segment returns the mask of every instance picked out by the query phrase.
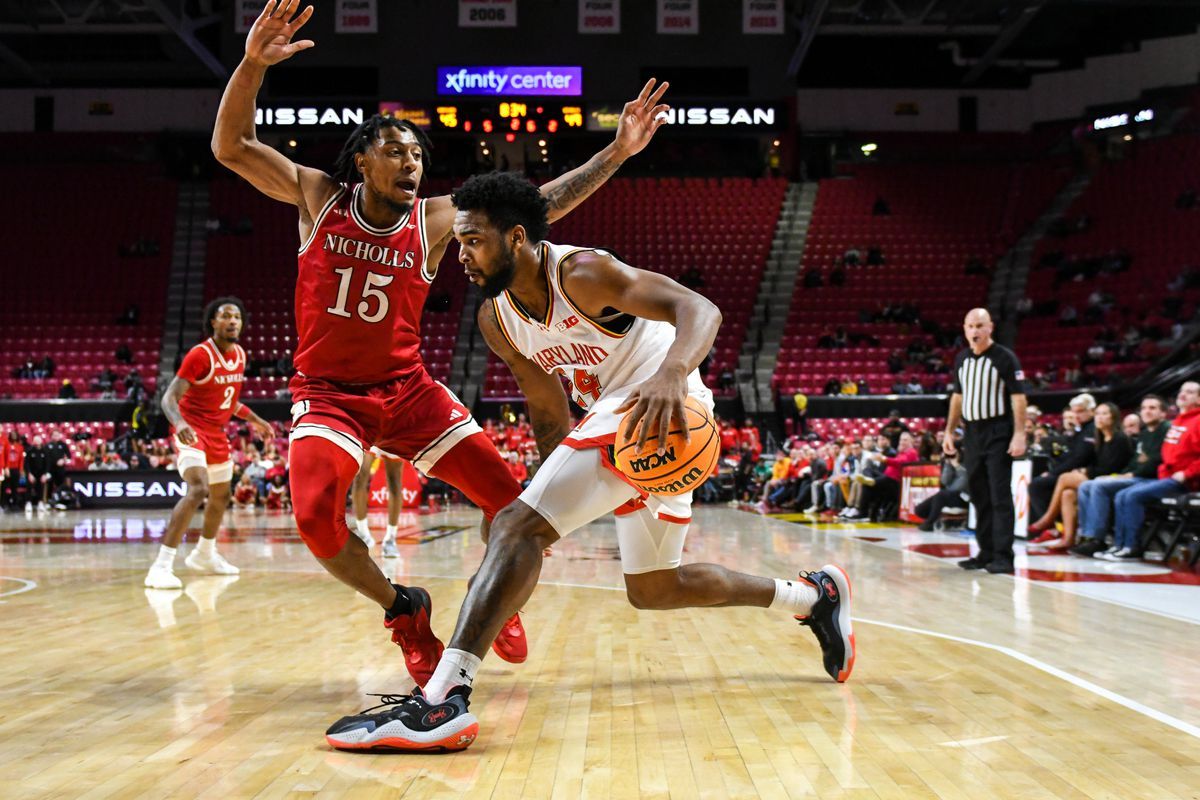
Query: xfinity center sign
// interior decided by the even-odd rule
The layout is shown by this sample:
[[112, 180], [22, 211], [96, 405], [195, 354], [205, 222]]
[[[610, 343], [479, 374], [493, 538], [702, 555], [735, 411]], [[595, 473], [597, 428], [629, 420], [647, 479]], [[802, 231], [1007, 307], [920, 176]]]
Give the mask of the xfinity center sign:
[[450, 66], [438, 68], [437, 90], [439, 95], [463, 96], [470, 95], [497, 96], [578, 96], [582, 94], [582, 68], [577, 66], [487, 66], [477, 67]]

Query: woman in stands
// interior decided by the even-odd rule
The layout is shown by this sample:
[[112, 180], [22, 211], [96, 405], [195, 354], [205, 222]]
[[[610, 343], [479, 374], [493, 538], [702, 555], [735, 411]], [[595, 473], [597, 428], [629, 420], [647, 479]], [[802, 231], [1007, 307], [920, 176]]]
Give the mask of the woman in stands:
[[[1086, 467], [1066, 472], [1058, 478], [1050, 505], [1043, 517], [1030, 526], [1030, 534], [1039, 533], [1029, 542], [1054, 550], [1065, 550], [1074, 544], [1078, 515], [1077, 490], [1085, 480], [1119, 473], [1133, 456], [1134, 444], [1119, 428], [1121, 418], [1119, 409], [1114, 403], [1108, 402], [1096, 407], [1094, 419], [1096, 438], [1094, 456]], [[1058, 535], [1056, 525], [1061, 516], [1062, 534]]]

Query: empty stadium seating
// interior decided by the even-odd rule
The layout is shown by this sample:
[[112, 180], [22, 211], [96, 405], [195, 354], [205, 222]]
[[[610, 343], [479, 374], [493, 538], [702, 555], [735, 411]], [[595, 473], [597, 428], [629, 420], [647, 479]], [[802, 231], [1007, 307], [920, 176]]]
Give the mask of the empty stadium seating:
[[[805, 270], [821, 272], [822, 286], [808, 287], [797, 281], [773, 380], [779, 393], [819, 392], [830, 378], [864, 379], [872, 393], [889, 392], [895, 380], [912, 376], [928, 384], [933, 378], [921, 372], [890, 373], [885, 365], [888, 354], [922, 335], [919, 330], [895, 323], [864, 322], [862, 316], [898, 303], [916, 304], [922, 318], [952, 329], [960, 325], [965, 310], [983, 303], [988, 287], [987, 275], [966, 275], [967, 260], [978, 257], [987, 266], [1004, 254], [1071, 175], [1067, 162], [1055, 160], [1021, 165], [977, 164], [857, 165], [852, 176], [821, 180], [803, 261]], [[838, 327], [879, 339], [879, 346], [844, 349], [818, 349], [819, 336]], [[845, 253], [852, 247], [860, 251], [860, 264], [846, 267], [844, 285], [832, 286], [830, 278]], [[865, 264], [870, 247], [881, 249], [884, 263], [873, 267]], [[872, 214], [876, 198], [883, 198], [891, 210], [887, 215]], [[946, 361], [952, 360], [951, 350], [942, 350]]]
[[[21, 234], [0, 238], [0, 260], [5, 264], [0, 323], [0, 398], [55, 398], [63, 379], [70, 379], [79, 397], [96, 397], [91, 383], [102, 368], [109, 367], [121, 378], [136, 366], [148, 391], [154, 391], [163, 321], [177, 191], [176, 182], [163, 178], [156, 168], [139, 165], [88, 164], [84, 169], [77, 165], [5, 166], [5, 180], [20, 191], [6, 191], [0, 199], [0, 215], [19, 222]], [[39, 361], [47, 355], [57, 363], [53, 379], [13, 378], [13, 372], [28, 360]], [[152, 241], [158, 246], [156, 254], [128, 257], [117, 252], [139, 240]], [[116, 325], [116, 320], [130, 304], [140, 307], [137, 325]], [[113, 353], [124, 343], [132, 350], [132, 365], [118, 364]]]
[[[732, 394], [732, 387], [721, 393], [717, 384], [721, 372], [735, 368], [766, 263], [786, 187], [782, 179], [726, 178], [653, 178], [613, 179], [567, 217], [554, 224], [550, 240], [560, 243], [610, 248], [629, 264], [677, 278], [694, 269], [704, 284], [694, 288], [717, 304], [724, 316], [706, 376], [707, 383], [718, 393]], [[504, 363], [491, 357], [482, 395], [488, 398], [506, 398], [520, 395], [515, 382]]]

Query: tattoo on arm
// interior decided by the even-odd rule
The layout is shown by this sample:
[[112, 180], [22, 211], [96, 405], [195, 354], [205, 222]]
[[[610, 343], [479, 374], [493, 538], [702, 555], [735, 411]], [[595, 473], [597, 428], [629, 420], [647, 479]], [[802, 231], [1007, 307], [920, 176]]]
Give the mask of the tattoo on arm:
[[596, 158], [569, 176], [565, 176], [560, 185], [554, 185], [546, 194], [550, 215], [552, 219], [566, 214], [607, 181], [619, 169], [620, 163], [615, 161]]
[[533, 424], [533, 432], [538, 447], [540, 459], [544, 461], [562, 441], [570, 430], [570, 426], [564, 426], [560, 421], [552, 419], [539, 420], [534, 417]]

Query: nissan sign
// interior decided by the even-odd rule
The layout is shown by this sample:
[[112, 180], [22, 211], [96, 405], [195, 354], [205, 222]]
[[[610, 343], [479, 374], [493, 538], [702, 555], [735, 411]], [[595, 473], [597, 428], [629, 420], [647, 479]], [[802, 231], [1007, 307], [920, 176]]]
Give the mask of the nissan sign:
[[266, 127], [319, 127], [326, 128], [355, 126], [361, 124], [366, 117], [366, 110], [362, 107], [331, 107], [309, 106], [303, 107], [279, 106], [256, 108], [255, 125]]
[[582, 66], [496, 66], [474, 67], [451, 66], [438, 68], [437, 91], [439, 95], [530, 96], [542, 96], [559, 95], [578, 96], [582, 94]]
[[187, 483], [174, 471], [162, 470], [140, 471], [84, 471], [67, 473], [84, 507], [93, 508], [110, 507], [169, 508], [187, 493]]

